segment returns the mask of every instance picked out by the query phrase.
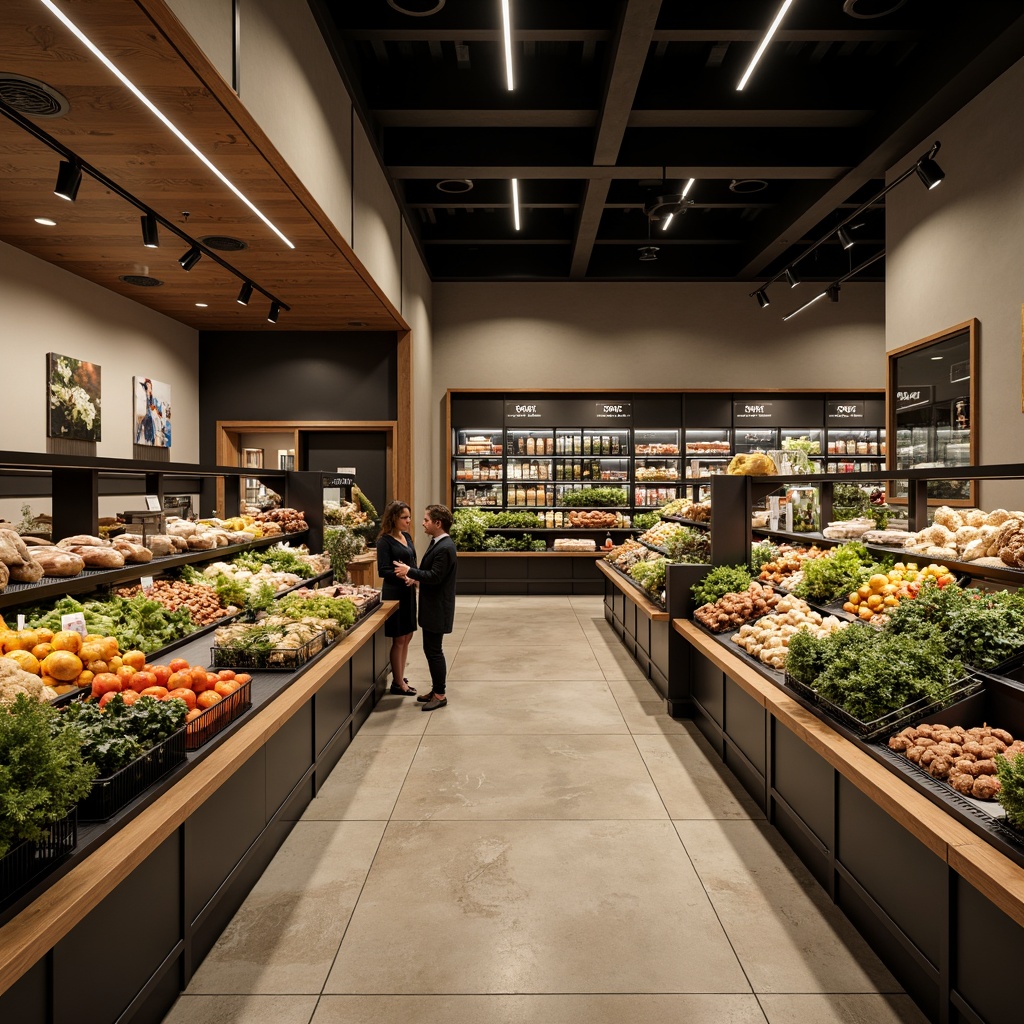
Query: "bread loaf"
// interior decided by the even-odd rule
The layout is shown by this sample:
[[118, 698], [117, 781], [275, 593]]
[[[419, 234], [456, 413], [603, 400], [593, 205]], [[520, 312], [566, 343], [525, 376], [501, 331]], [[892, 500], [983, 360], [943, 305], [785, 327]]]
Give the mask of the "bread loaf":
[[90, 545], [81, 545], [68, 549], [81, 556], [87, 568], [101, 568], [110, 569], [123, 567], [125, 563], [123, 554], [111, 546], [101, 547]]
[[39, 581], [45, 573], [41, 564], [31, 558], [19, 565], [9, 567], [10, 576], [10, 580], [15, 582], [30, 583], [35, 583]]
[[8, 566], [4, 563], [0, 561], [0, 590], [2, 590], [6, 587], [9, 580], [9, 571]]
[[31, 560], [31, 553], [21, 536], [14, 529], [4, 528], [0, 530], [0, 560], [9, 566], [20, 565]]
[[42, 546], [47, 547], [54, 546], [52, 541], [48, 539], [27, 535], [22, 535], [21, 539], [29, 549]]
[[84, 545], [88, 546], [101, 547], [109, 546], [110, 542], [100, 537], [82, 534], [84, 535], [75, 535], [63, 538], [57, 542], [59, 546], [71, 549], [75, 547]]
[[33, 549], [33, 556], [35, 561], [42, 566], [43, 574], [50, 577], [72, 577], [81, 573], [85, 567], [85, 562], [81, 556], [55, 545]]
[[217, 547], [217, 540], [212, 530], [204, 533], [196, 533], [188, 537], [187, 541], [187, 545], [190, 550], [209, 550]]
[[144, 543], [141, 535], [126, 533], [115, 539], [115, 543], [120, 540], [148, 548], [151, 552], [153, 557], [164, 557], [174, 554], [177, 550], [174, 539], [165, 534], [151, 534], [146, 537]]
[[113, 542], [113, 548], [121, 553], [127, 562], [142, 563], [151, 561], [154, 555], [153, 551], [148, 547], [140, 543], [136, 543], [119, 536]]

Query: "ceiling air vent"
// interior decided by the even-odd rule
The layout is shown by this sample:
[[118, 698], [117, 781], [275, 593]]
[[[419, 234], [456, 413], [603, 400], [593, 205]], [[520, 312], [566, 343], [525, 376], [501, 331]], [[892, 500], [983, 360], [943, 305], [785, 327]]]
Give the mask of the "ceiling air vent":
[[236, 252], [246, 250], [248, 247], [247, 243], [239, 239], [228, 236], [211, 235], [201, 238], [200, 241], [209, 248], [220, 251], [229, 252]]
[[408, 15], [418, 17], [428, 16], [437, 13], [444, 7], [446, 0], [387, 0], [388, 5], [398, 12]]
[[157, 287], [162, 286], [164, 282], [153, 277], [142, 275], [129, 275], [120, 275], [119, 280], [127, 284], [142, 287]]
[[0, 71], [0, 99], [10, 107], [20, 112], [34, 117], [53, 118], [65, 115], [70, 109], [70, 104], [67, 98], [45, 83], [31, 78], [7, 72]]

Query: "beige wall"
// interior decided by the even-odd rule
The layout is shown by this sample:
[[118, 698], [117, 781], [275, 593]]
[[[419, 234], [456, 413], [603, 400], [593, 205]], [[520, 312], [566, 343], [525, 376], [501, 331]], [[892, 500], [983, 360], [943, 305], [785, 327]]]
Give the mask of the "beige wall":
[[233, 35], [234, 31], [233, 0], [165, 0], [168, 6], [189, 32], [202, 46], [206, 55], [226, 82], [233, 84]]
[[[890, 180], [938, 139], [943, 144], [937, 159], [947, 176], [940, 186], [928, 192], [913, 176], [887, 196], [887, 259], [886, 346], [891, 350], [975, 317], [980, 320], [979, 408], [975, 410], [980, 442], [979, 464], [1021, 463], [1024, 421], [1021, 410], [1021, 312], [1024, 299], [1024, 138], [1019, 129], [1019, 113], [1024, 100], [1024, 61], [1017, 64], [909, 154], [891, 171]], [[1024, 507], [1024, 486], [1016, 483], [983, 485], [981, 501], [987, 506]]]
[[[99, 364], [101, 368], [101, 399], [102, 435], [96, 451], [101, 458], [133, 458], [133, 375], [152, 377], [172, 386], [173, 441], [170, 456], [174, 462], [197, 462], [199, 451], [199, 421], [197, 403], [198, 333], [162, 315], [0, 242], [0, 306], [4, 311], [4, 377], [8, 383], [0, 409], [0, 445], [4, 450], [42, 453], [47, 450], [46, 353], [54, 352]], [[0, 516], [15, 520], [20, 502], [0, 504]], [[49, 510], [34, 500], [33, 507], [37, 512]]]

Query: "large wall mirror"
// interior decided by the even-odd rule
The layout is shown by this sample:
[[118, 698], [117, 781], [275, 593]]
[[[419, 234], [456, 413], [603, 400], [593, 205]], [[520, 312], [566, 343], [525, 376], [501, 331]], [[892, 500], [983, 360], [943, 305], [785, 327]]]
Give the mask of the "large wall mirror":
[[[977, 464], [978, 320], [972, 319], [940, 333], [888, 352], [887, 407], [890, 469], [924, 469], [933, 470]], [[972, 505], [976, 503], [977, 480], [937, 480], [928, 485], [929, 504]], [[894, 481], [890, 497], [898, 499], [907, 495], [907, 482]]]

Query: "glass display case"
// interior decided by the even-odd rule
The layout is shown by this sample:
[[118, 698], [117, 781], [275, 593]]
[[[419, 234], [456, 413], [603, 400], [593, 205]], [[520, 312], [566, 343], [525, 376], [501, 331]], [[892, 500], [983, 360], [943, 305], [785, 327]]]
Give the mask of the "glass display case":
[[661, 486], [653, 484], [642, 484], [638, 483], [635, 488], [634, 504], [638, 508], [657, 508], [683, 496], [681, 488], [670, 486]]
[[779, 448], [779, 430], [767, 428], [763, 429], [736, 428], [733, 443], [734, 453], [768, 452], [769, 450]]
[[684, 474], [685, 478], [694, 480], [705, 479], [718, 473], [724, 473], [732, 454], [732, 431], [726, 427], [721, 429], [687, 429], [685, 433], [685, 453]]
[[483, 507], [498, 508], [503, 506], [503, 488], [501, 483], [487, 484], [472, 484], [456, 483], [454, 493], [454, 506], [460, 508]]

